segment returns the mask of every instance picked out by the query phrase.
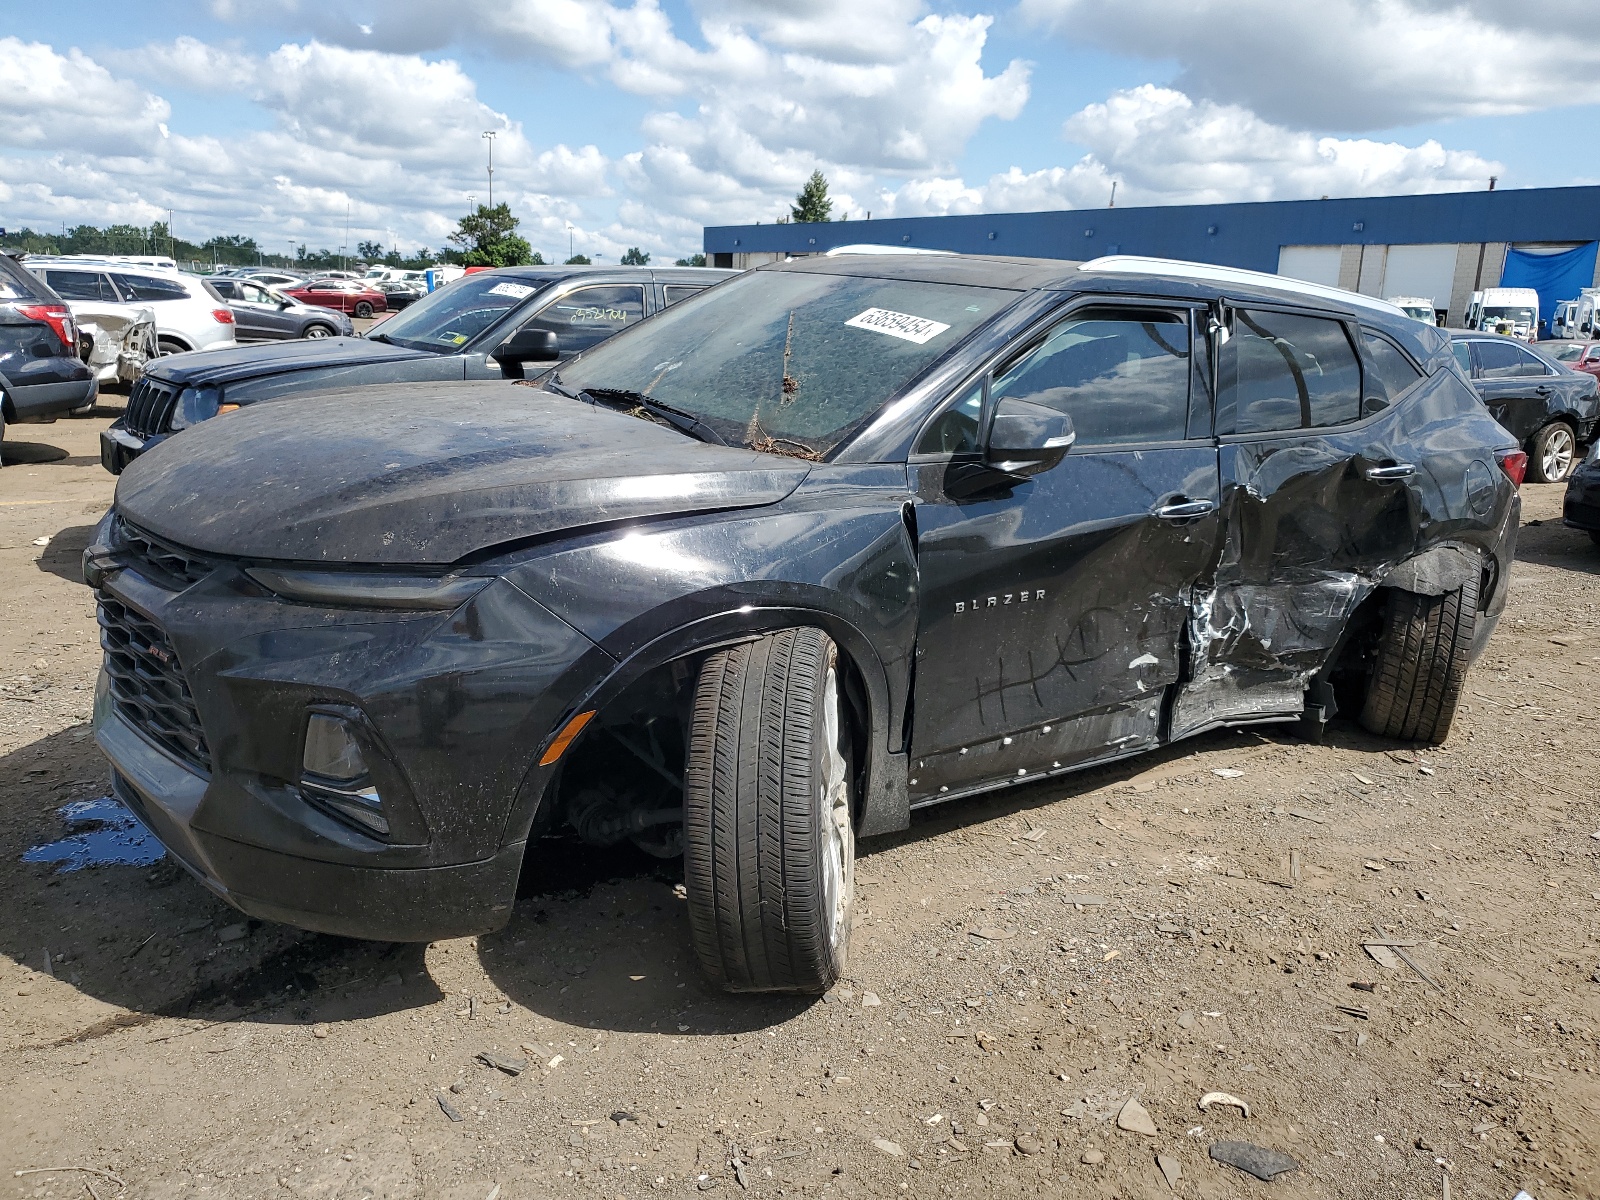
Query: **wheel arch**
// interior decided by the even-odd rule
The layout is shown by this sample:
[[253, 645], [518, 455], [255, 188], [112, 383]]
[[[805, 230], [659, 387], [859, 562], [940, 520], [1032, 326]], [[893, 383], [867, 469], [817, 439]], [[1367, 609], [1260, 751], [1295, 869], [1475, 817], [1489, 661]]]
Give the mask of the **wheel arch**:
[[[902, 732], [890, 686], [890, 671], [868, 636], [844, 615], [819, 605], [773, 603], [758, 605], [745, 604], [679, 624], [642, 644], [584, 691], [568, 710], [568, 717], [605, 707], [653, 672], [788, 628], [811, 627], [822, 629], [834, 641], [848, 670], [845, 691], [865, 747], [865, 757], [858, 770], [859, 790], [856, 807], [856, 832], [862, 837], [903, 829], [909, 825], [907, 757], [903, 749], [896, 749]], [[548, 813], [560, 777], [561, 761], [546, 767], [537, 762], [559, 731], [559, 724], [541, 741], [533, 764], [519, 787], [501, 841], [503, 845], [526, 839]]]

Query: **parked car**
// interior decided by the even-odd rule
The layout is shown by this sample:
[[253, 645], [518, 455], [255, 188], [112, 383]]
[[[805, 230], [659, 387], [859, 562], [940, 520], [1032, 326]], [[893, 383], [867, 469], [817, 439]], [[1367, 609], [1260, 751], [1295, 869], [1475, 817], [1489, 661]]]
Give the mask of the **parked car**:
[[370, 318], [376, 313], [388, 310], [384, 293], [359, 281], [327, 278], [311, 279], [299, 285], [282, 289], [284, 294], [306, 304], [335, 310], [362, 318]]
[[354, 335], [354, 327], [349, 317], [343, 313], [299, 303], [248, 278], [214, 279], [210, 283], [234, 312], [239, 342], [253, 342], [303, 338], [315, 339]]
[[113, 260], [57, 259], [30, 255], [24, 264], [70, 305], [82, 302], [130, 316], [145, 306], [155, 311], [159, 349], [162, 355], [236, 345], [234, 315], [208, 280], [155, 266], [145, 266]]
[[78, 324], [80, 357], [95, 373], [98, 384], [131, 384], [136, 381], [149, 361], [160, 356], [155, 311], [152, 306], [99, 305], [89, 301], [74, 301], [70, 307]]
[[242, 268], [239, 273], [240, 277], [246, 277], [256, 283], [275, 289], [300, 285], [305, 282], [306, 276], [259, 268]]
[[1427, 297], [1409, 297], [1400, 296], [1389, 298], [1388, 302], [1402, 309], [1408, 316], [1431, 325], [1436, 323], [1437, 315], [1432, 299]]
[[[116, 474], [136, 455], [178, 430], [238, 406], [318, 390], [388, 382], [520, 378], [530, 362], [542, 370], [558, 359], [583, 351], [639, 319], [736, 273], [702, 268], [517, 267], [475, 274], [445, 286], [374, 328], [367, 336], [249, 347], [196, 360], [154, 363], [131, 392], [126, 413], [101, 435], [102, 464]], [[518, 333], [539, 343], [513, 341]]]
[[913, 809], [1114, 761], [1222, 726], [1301, 721], [1309, 733], [1345, 706], [1382, 738], [1438, 743], [1448, 734], [1467, 671], [1506, 604], [1524, 456], [1454, 367], [1447, 337], [1382, 302], [1272, 275], [1120, 256], [1091, 262], [877, 255], [810, 257], [745, 273], [587, 351], [533, 387], [502, 382], [379, 386], [252, 408], [165, 444], [129, 469], [84, 558], [107, 646], [95, 727], [119, 795], [214, 893], [254, 916], [348, 936], [420, 941], [492, 930], [509, 919], [528, 841], [556, 834], [683, 859], [691, 940], [710, 978], [732, 990], [822, 992], [840, 976], [850, 935], [856, 838], [906, 829]]
[[380, 280], [369, 285], [384, 293], [387, 308], [393, 312], [407, 307], [427, 294], [425, 284], [421, 285], [412, 282], [399, 280]]
[[1564, 497], [1563, 517], [1565, 526], [1585, 531], [1596, 544], [1600, 547], [1600, 442], [1596, 442], [1590, 449], [1583, 461], [1571, 474]]
[[93, 406], [98, 388], [95, 374], [80, 358], [79, 332], [71, 309], [48, 285], [21, 267], [13, 256], [0, 252], [0, 441], [8, 424], [51, 422], [64, 415]]
[[1528, 346], [1513, 338], [1484, 333], [1457, 333], [1451, 339], [1454, 356], [1495, 419], [1516, 437], [1528, 454], [1528, 475], [1537, 482], [1554, 483], [1564, 480], [1581, 454], [1596, 437], [1600, 410], [1600, 381], [1591, 373], [1572, 371], [1539, 348]]
[[1600, 377], [1600, 342], [1571, 342], [1559, 346], [1542, 344], [1540, 348], [1562, 365], [1572, 370], [1585, 372]]

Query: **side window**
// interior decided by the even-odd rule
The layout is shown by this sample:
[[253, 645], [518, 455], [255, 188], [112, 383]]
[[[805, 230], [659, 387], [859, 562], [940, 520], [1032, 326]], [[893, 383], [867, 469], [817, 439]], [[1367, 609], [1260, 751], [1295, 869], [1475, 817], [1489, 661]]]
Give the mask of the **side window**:
[[245, 300], [253, 303], [270, 304], [276, 304], [276, 298], [263, 287], [248, 282], [236, 285], [242, 293]]
[[1547, 365], [1534, 354], [1519, 347], [1515, 347], [1518, 356], [1521, 376], [1543, 376], [1551, 373]]
[[243, 298], [241, 294], [241, 285], [232, 280], [224, 279], [212, 279], [207, 281], [210, 287], [222, 298], [235, 300]]
[[699, 293], [705, 289], [698, 286], [676, 285], [668, 284], [663, 286], [665, 303], [669, 307], [679, 301]]
[[1342, 323], [1331, 319], [1257, 310], [1234, 310], [1233, 334], [1221, 354], [1221, 378], [1225, 401], [1231, 393], [1234, 414], [1233, 433], [1248, 433], [1330, 426], [1356, 420], [1360, 414], [1360, 365]]
[[1453, 340], [1451, 348], [1453, 355], [1464, 374], [1470, 379], [1473, 371], [1470, 347], [1467, 343]]
[[117, 275], [113, 278], [123, 294], [137, 301], [157, 301], [188, 299], [189, 294], [185, 287], [177, 281], [143, 276]]
[[1520, 349], [1510, 342], [1484, 340], [1476, 342], [1476, 352], [1480, 368], [1481, 377], [1485, 379], [1503, 379], [1517, 377], [1521, 372]]
[[102, 290], [101, 276], [95, 273], [69, 270], [46, 270], [46, 279], [52, 289], [64, 300], [99, 301], [116, 299]]
[[983, 407], [983, 385], [980, 381], [963, 399], [948, 408], [926, 429], [915, 448], [916, 454], [951, 455], [976, 452], [980, 446], [980, 425]]
[[522, 328], [547, 329], [556, 333], [562, 355], [584, 350], [643, 318], [643, 288], [636, 285], [596, 285], [575, 290], [547, 305], [524, 324]]
[[1423, 377], [1422, 372], [1390, 342], [1370, 332], [1363, 331], [1363, 342], [1367, 357], [1366, 388], [1367, 411], [1374, 411], [1386, 407]]
[[1190, 378], [1190, 334], [1186, 312], [1131, 310], [1091, 310], [1074, 316], [1054, 328], [1043, 343], [997, 377], [990, 391], [994, 399], [1020, 398], [1068, 413], [1073, 419], [1079, 447], [1180, 440], [1186, 436]]

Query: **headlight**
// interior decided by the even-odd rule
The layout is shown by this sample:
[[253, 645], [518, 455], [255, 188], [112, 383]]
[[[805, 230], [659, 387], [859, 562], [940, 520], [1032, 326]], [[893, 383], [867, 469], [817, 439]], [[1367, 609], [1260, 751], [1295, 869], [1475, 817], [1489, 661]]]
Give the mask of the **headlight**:
[[381, 798], [373, 782], [362, 751], [350, 723], [344, 717], [328, 712], [313, 711], [308, 716], [304, 742], [300, 788], [307, 800], [355, 823], [362, 831], [387, 837], [391, 828]]
[[466, 577], [451, 575], [437, 577], [332, 571], [286, 570], [262, 567], [247, 568], [246, 574], [276, 595], [295, 601], [344, 607], [414, 610], [454, 610], [492, 581], [488, 576]]
[[185, 388], [179, 397], [168, 426], [174, 432], [184, 429], [216, 415], [221, 405], [221, 388], [214, 386]]

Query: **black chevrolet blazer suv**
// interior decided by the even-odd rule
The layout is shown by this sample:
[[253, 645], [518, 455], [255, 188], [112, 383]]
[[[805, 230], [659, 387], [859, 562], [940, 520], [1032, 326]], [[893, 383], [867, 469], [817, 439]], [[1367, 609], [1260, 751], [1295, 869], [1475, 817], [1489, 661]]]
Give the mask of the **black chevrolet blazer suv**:
[[849, 941], [856, 839], [906, 828], [913, 809], [1121, 759], [1221, 726], [1293, 721], [1313, 735], [1341, 707], [1378, 735], [1411, 742], [1444, 740], [1469, 668], [1505, 605], [1525, 455], [1476, 398], [1442, 334], [1377, 301], [1280, 277], [1124, 256], [1086, 263], [879, 253], [811, 257], [746, 273], [675, 306], [531, 381], [384, 384], [267, 405], [204, 424], [130, 464], [84, 559], [106, 647], [95, 720], [117, 793], [209, 889], [254, 916], [349, 936], [416, 941], [488, 931], [508, 921], [529, 839], [562, 836], [684, 859], [691, 940], [707, 973], [729, 989], [818, 992], [839, 978]]

